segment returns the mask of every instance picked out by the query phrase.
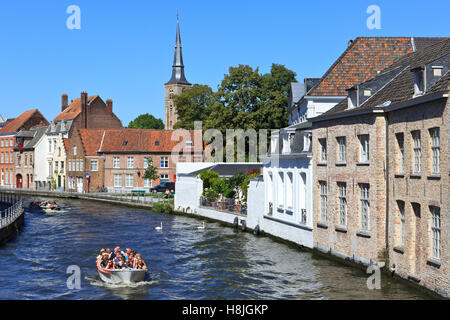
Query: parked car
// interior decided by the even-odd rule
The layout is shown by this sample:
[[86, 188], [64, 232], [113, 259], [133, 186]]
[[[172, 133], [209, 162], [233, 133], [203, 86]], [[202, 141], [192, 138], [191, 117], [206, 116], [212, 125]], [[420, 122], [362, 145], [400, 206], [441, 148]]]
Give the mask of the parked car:
[[154, 187], [150, 188], [151, 192], [165, 192], [168, 188], [170, 192], [174, 192], [175, 190], [175, 183], [173, 182], [163, 182], [158, 185]]

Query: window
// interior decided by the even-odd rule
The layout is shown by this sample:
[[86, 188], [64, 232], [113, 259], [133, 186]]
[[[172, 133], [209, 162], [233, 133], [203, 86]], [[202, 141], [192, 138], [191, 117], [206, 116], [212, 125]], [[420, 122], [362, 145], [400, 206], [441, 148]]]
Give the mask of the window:
[[98, 171], [98, 160], [91, 160], [90, 167], [91, 165], [91, 171]]
[[[61, 161], [61, 171], [64, 172], [64, 161]], [[31, 162], [31, 159], [30, 160]]]
[[48, 152], [51, 153], [52, 151], [52, 141], [53, 140], [49, 139], [49, 147]]
[[150, 180], [151, 179], [144, 179], [144, 187], [151, 187]]
[[440, 172], [440, 129], [438, 128], [433, 128], [431, 130], [430, 128], [430, 133], [431, 161], [431, 174], [439, 174]]
[[73, 155], [76, 156], [77, 154], [77, 147], [75, 144], [73, 147]]
[[417, 68], [411, 71], [415, 72], [414, 73], [414, 96], [418, 96], [423, 94], [425, 90], [424, 83], [424, 72], [423, 68]]
[[338, 182], [338, 192], [339, 206], [338, 210], [339, 214], [339, 224], [342, 226], [346, 226], [347, 218], [346, 213], [347, 215], [347, 200], [346, 196], [347, 194], [346, 183], [342, 182]]
[[120, 174], [114, 174], [114, 187], [122, 187], [122, 175]]
[[58, 157], [61, 157], [61, 149], [59, 146], [58, 151]]
[[369, 185], [367, 184], [360, 184], [360, 212], [361, 230], [366, 231], [370, 230], [369, 229], [369, 209], [370, 205], [369, 198]]
[[1, 163], [4, 163], [4, 154], [2, 151], [1, 156]]
[[59, 169], [58, 164], [59, 164], [58, 161], [55, 161], [55, 172], [58, 172]]
[[327, 221], [327, 184], [325, 181], [321, 181], [319, 182], [320, 188], [320, 221], [324, 223], [328, 222]]
[[325, 163], [327, 162], [327, 149], [326, 140], [325, 138], [323, 139], [319, 139], [320, 149], [320, 162]]
[[278, 205], [279, 207], [283, 207], [284, 203], [284, 174], [283, 172], [279, 172], [278, 177], [277, 196], [278, 194]]
[[155, 141], [155, 146], [159, 146], [160, 144], [160, 142], [159, 141]]
[[413, 146], [413, 173], [415, 174], [419, 174], [421, 170], [421, 142], [420, 131], [414, 131], [412, 132]]
[[360, 162], [369, 162], [369, 135], [361, 135], [359, 136], [360, 146], [360, 159], [359, 157]]
[[82, 160], [80, 160], [80, 171], [83, 171], [84, 169], [84, 161]]
[[286, 204], [287, 208], [292, 209], [293, 205], [293, 174], [289, 172], [288, 174], [287, 172], [286, 186], [285, 184], [286, 189], [285, 194], [286, 192]]
[[13, 163], [13, 152], [11, 152], [10, 155], [10, 163]]
[[338, 157], [338, 162], [343, 163], [347, 162], [346, 161], [346, 138], [344, 137], [337, 137], [338, 148], [338, 152], [337, 159]]
[[79, 160], [75, 160], [76, 166], [75, 171], [79, 171], [80, 169], [80, 164]]
[[143, 165], [144, 169], [147, 169], [149, 165], [149, 160], [146, 156], [144, 159]]
[[432, 239], [432, 258], [434, 258], [440, 260], [441, 258], [441, 226], [440, 213], [440, 209], [439, 207], [431, 206], [430, 208], [432, 221], [431, 225]]
[[1, 142], [1, 147], [4, 147], [4, 139], [2, 139]]
[[442, 75], [442, 71], [443, 67], [439, 66], [434, 66], [432, 67], [433, 71], [433, 76], [436, 77], [441, 77]]
[[169, 180], [168, 174], [161, 174], [160, 177], [160, 182], [168, 182]]
[[403, 174], [404, 172], [404, 134], [402, 133], [397, 133], [396, 136], [398, 150], [397, 163], [397, 170], [396, 170], [398, 174]]
[[125, 184], [126, 182], [126, 187], [133, 187], [134, 185], [134, 175], [132, 174], [127, 174], [126, 177]]
[[399, 239], [399, 245], [402, 247], [404, 247], [405, 243], [405, 232], [406, 228], [405, 217], [405, 205], [404, 201], [397, 201], [399, 215], [399, 219], [400, 223], [399, 230], [400, 235], [398, 241]]
[[127, 168], [134, 168], [134, 157], [128, 157], [127, 160]]
[[114, 157], [113, 160], [113, 168], [120, 168], [120, 157]]
[[169, 166], [169, 162], [168, 157], [162, 157], [161, 156], [160, 161], [161, 168], [168, 168]]

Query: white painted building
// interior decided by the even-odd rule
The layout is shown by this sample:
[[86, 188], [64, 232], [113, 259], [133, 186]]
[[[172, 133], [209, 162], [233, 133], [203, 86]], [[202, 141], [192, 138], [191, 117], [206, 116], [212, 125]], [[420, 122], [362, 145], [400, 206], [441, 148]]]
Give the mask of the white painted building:
[[34, 180], [36, 185], [36, 189], [50, 189], [52, 184], [52, 180], [54, 172], [53, 165], [53, 159], [57, 145], [63, 145], [63, 139], [68, 137], [68, 133], [72, 125], [72, 120], [60, 120], [58, 121], [52, 121], [48, 127], [46, 132], [37, 144], [35, 148], [35, 159]]

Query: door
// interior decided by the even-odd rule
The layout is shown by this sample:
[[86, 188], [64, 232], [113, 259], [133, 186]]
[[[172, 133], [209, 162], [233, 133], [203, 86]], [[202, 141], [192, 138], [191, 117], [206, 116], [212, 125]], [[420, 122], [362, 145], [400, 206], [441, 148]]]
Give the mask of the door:
[[20, 174], [16, 175], [16, 188], [21, 189], [23, 188], [23, 181], [22, 176], [23, 175]]
[[81, 177], [77, 177], [77, 191], [78, 193], [82, 193], [83, 191], [83, 178]]

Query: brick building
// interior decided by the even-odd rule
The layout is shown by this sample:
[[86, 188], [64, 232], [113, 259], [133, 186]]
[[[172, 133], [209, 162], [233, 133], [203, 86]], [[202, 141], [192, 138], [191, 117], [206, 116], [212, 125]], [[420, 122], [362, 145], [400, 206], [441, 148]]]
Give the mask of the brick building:
[[23, 186], [23, 181], [21, 176], [16, 177], [14, 165], [14, 147], [19, 145], [23, 141], [18, 141], [16, 138], [18, 132], [22, 130], [28, 130], [35, 127], [47, 126], [49, 123], [41, 113], [36, 109], [30, 110], [23, 113], [18, 117], [12, 120], [8, 120], [4, 126], [0, 128], [0, 185], [11, 187]]
[[35, 147], [37, 143], [42, 137], [47, 129], [47, 125], [43, 127], [33, 128], [29, 130], [22, 130], [16, 134], [16, 138], [23, 145], [14, 147], [14, 160], [16, 183], [16, 188], [35, 189], [34, 171], [35, 167]]
[[449, 259], [448, 210], [449, 206], [448, 149], [448, 100], [450, 71], [450, 40], [446, 39], [402, 57], [374, 78], [349, 88], [347, 98], [324, 114], [311, 120], [313, 124], [314, 183], [313, 194], [315, 231], [314, 236], [315, 246], [319, 249], [345, 259], [365, 264], [383, 262], [399, 276], [416, 282], [447, 297], [449, 290]]
[[[97, 154], [104, 156], [105, 166], [105, 185], [109, 191], [115, 191], [136, 189], [148, 191], [153, 186], [157, 185], [161, 182], [166, 181], [174, 182], [176, 179], [176, 163], [181, 162], [203, 162], [203, 142], [194, 145], [193, 131], [187, 131], [191, 136], [186, 138], [182, 138], [173, 130], [121, 129], [123, 130], [106, 130]], [[143, 180], [143, 175], [148, 165], [147, 158], [152, 158], [152, 163], [158, 170], [159, 179], [153, 181]], [[175, 151], [177, 146], [184, 148], [183, 153], [171, 155]]]
[[[109, 98], [105, 103], [98, 95], [92, 96], [88, 96], [87, 92], [82, 92], [80, 97], [74, 100], [68, 106], [68, 95], [62, 94], [61, 113], [52, 121], [56, 130], [47, 132], [48, 138], [50, 142], [48, 159], [51, 172], [55, 171], [56, 163], [58, 163], [58, 176], [65, 177], [64, 183], [58, 184], [59, 188], [66, 186], [69, 191], [85, 192], [88, 190], [96, 190], [102, 186], [102, 181], [103, 177], [97, 177], [98, 175], [94, 171], [92, 180], [86, 178], [90, 174], [89, 167], [85, 167], [85, 157], [96, 157], [95, 150], [91, 149], [92, 140], [83, 140], [83, 129], [118, 129], [122, 128], [122, 124], [118, 117], [113, 113], [113, 102]], [[65, 159], [60, 159], [56, 162], [53, 159], [56, 149], [56, 145], [60, 146], [65, 145]], [[65, 168], [65, 171], [61, 171], [61, 166]], [[84, 141], [87, 145], [82, 145]], [[95, 135], [93, 139], [98, 138]]]

